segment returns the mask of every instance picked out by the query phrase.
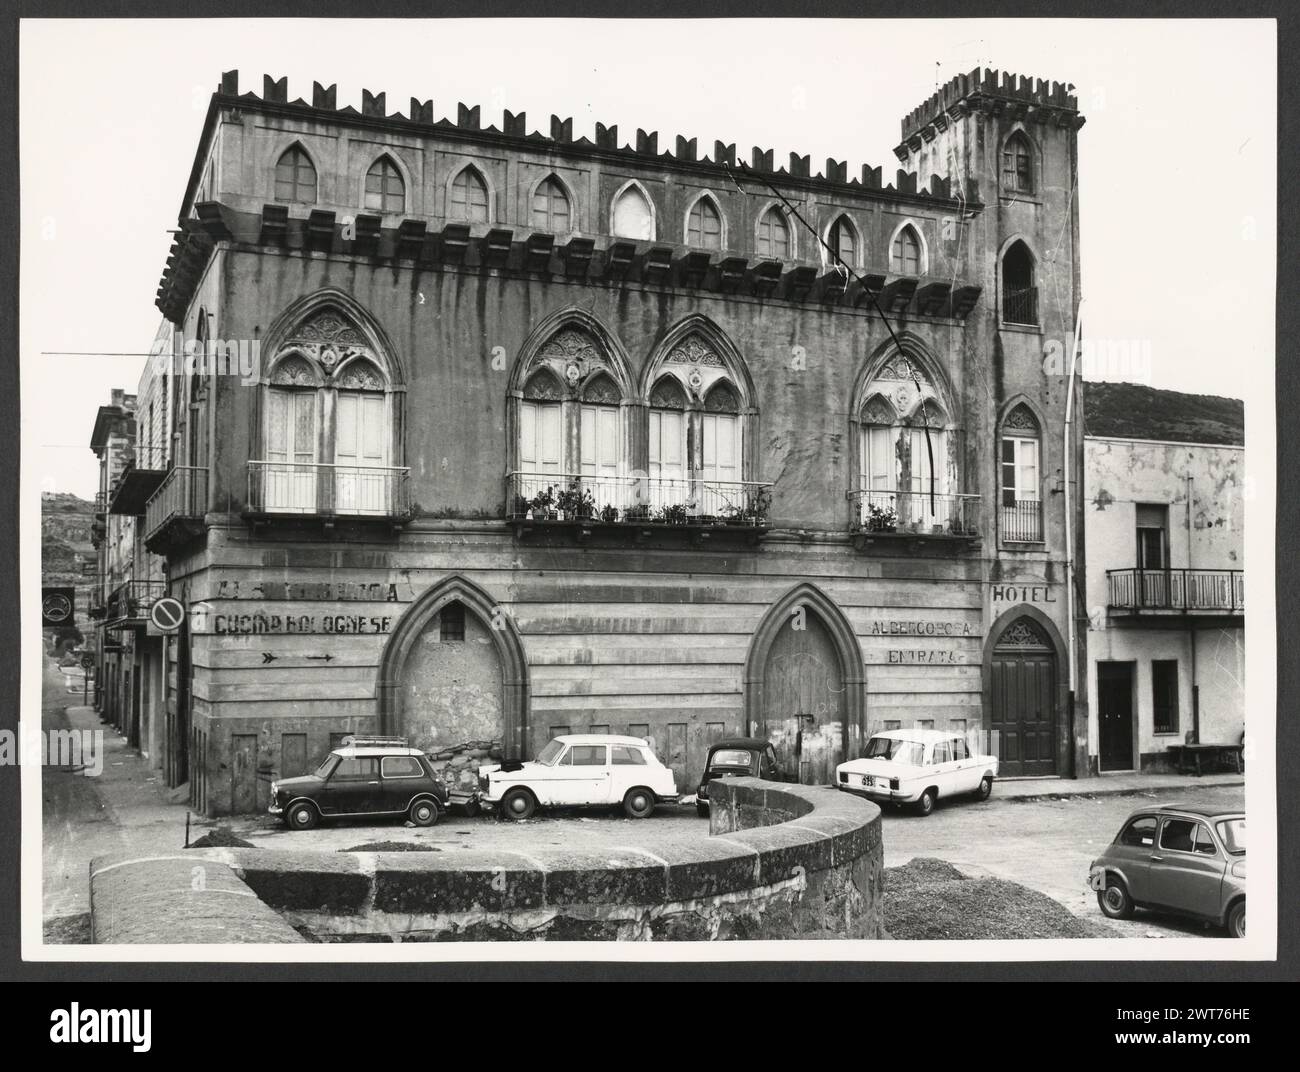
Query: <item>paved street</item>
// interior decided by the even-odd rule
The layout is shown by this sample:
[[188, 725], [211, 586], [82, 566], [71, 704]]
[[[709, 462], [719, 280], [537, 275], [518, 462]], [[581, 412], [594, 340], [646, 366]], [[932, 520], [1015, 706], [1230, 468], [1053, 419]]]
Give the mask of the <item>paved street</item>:
[[[974, 875], [986, 874], [1018, 882], [1053, 897], [1081, 918], [1104, 921], [1085, 882], [1090, 861], [1114, 835], [1124, 818], [1146, 800], [1210, 802], [1238, 808], [1244, 803], [1242, 786], [1200, 786], [1188, 778], [1156, 793], [1023, 801], [1000, 797], [998, 788], [989, 802], [957, 801], [939, 804], [929, 818], [887, 809], [884, 819], [885, 865], [892, 868], [918, 856], [939, 857]], [[88, 864], [94, 856], [111, 852], [172, 852], [184, 846], [185, 806], [157, 775], [87, 708], [63, 709], [67, 702], [58, 674], [51, 671], [46, 697], [45, 726], [105, 730], [104, 774], [99, 779], [52, 767], [44, 772], [44, 913], [47, 920], [74, 917], [88, 910]], [[544, 814], [524, 823], [501, 822], [489, 817], [448, 816], [434, 828], [418, 829], [399, 822], [334, 821], [308, 833], [291, 833], [268, 815], [194, 822], [194, 839], [222, 827], [254, 845], [270, 850], [307, 847], [337, 851], [400, 841], [448, 854], [488, 846], [527, 855], [544, 855], [551, 848], [654, 851], [656, 846], [706, 836], [707, 824], [689, 807], [660, 808], [650, 820], [632, 821], [611, 810]], [[1127, 937], [1218, 935], [1196, 924], [1141, 912], [1132, 922], [1107, 924]]]

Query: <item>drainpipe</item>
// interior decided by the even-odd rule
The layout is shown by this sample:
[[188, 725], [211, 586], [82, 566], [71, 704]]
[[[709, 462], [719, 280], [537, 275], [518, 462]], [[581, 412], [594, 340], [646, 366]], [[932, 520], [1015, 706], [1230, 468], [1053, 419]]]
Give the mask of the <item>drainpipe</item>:
[[[1193, 731], [1193, 743], [1200, 743], [1199, 696], [1197, 665], [1197, 642], [1195, 622], [1189, 613], [1189, 627], [1188, 634], [1191, 657], [1191, 684]], [[1184, 602], [1186, 603], [1187, 578], [1194, 567], [1193, 554], [1192, 497], [1192, 476], [1189, 469], [1186, 479], [1186, 512], [1188, 556], [1187, 561], [1187, 571], [1184, 575]]]
[[[1067, 702], [1072, 736], [1075, 732], [1074, 721], [1076, 665], [1074, 566], [1074, 537], [1072, 512], [1071, 481], [1074, 471], [1072, 463], [1072, 432], [1075, 379], [1081, 335], [1083, 299], [1079, 300], [1076, 310], [1076, 319], [1068, 377], [1063, 442], [1066, 574], [1067, 608]], [[1071, 755], [1073, 758], [1075, 745], [1071, 739]]]

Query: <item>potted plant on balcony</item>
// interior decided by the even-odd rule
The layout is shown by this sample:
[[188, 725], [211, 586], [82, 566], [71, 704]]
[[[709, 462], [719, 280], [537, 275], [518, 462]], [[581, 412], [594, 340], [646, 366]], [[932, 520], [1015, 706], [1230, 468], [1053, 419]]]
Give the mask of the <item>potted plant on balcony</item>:
[[624, 519], [628, 522], [643, 522], [651, 520], [652, 514], [649, 504], [640, 503], [627, 508], [624, 513]]
[[527, 498], [521, 495], [515, 494], [512, 509], [510, 516], [513, 518], [527, 518], [531, 516], [532, 502]]
[[687, 523], [689, 519], [689, 515], [685, 504], [672, 504], [663, 508], [661, 520], [666, 524], [682, 525]]
[[771, 503], [771, 494], [768, 488], [758, 488], [750, 494], [747, 505], [744, 510], [744, 516], [747, 523], [755, 525], [762, 525], [766, 523]]
[[561, 490], [556, 497], [555, 506], [562, 520], [589, 520], [594, 517], [595, 509], [594, 497], [591, 492], [583, 488], [576, 482]]
[[530, 503], [531, 510], [534, 520], [556, 520], [556, 514], [555, 505], [556, 499], [553, 487], [548, 487], [534, 496]]
[[897, 512], [891, 504], [883, 506], [873, 503], [869, 503], [866, 521], [866, 527], [868, 531], [877, 532], [895, 532], [897, 528]]
[[731, 504], [724, 507], [719, 517], [720, 521], [726, 525], [743, 525], [747, 523], [742, 507]]
[[617, 522], [619, 513], [618, 508], [611, 504], [606, 504], [601, 509], [599, 515], [600, 521], [605, 524], [612, 524]]

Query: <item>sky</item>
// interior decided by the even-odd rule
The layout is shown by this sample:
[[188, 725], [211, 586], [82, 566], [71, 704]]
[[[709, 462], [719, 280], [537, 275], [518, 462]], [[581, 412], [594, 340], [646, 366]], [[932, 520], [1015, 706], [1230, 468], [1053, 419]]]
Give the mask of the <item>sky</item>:
[[644, 20], [23, 20], [20, 25], [21, 351], [24, 475], [45, 490], [93, 495], [98, 465], [88, 445], [95, 414], [114, 386], [135, 391], [144, 357], [50, 356], [61, 352], [146, 353], [162, 317], [153, 304], [211, 93], [225, 70], [239, 69], [242, 90], [261, 93], [263, 73], [288, 77], [290, 99], [311, 97], [312, 81], [338, 85], [338, 104], [360, 108], [362, 87], [387, 94], [388, 110], [405, 112], [409, 98], [433, 99], [436, 118], [455, 116], [457, 102], [482, 105], [483, 125], [500, 125], [501, 110], [527, 111], [529, 129], [548, 129], [551, 114], [573, 118], [575, 136], [594, 137], [595, 121], [619, 127], [621, 141], [634, 141], [636, 129], [657, 130], [661, 147], [683, 134], [710, 154], [714, 140], [774, 149], [777, 162], [792, 152], [847, 161], [852, 176], [867, 162], [893, 176], [900, 120], [953, 76], [981, 66], [1074, 84], [1086, 124], [1079, 133], [1081, 241], [1085, 335], [1113, 345], [1113, 358], [1085, 366], [1087, 378], [1135, 380], [1163, 388], [1246, 398], [1248, 436], [1264, 420], [1272, 437], [1276, 196], [1276, 43], [1274, 23], [1264, 20]]

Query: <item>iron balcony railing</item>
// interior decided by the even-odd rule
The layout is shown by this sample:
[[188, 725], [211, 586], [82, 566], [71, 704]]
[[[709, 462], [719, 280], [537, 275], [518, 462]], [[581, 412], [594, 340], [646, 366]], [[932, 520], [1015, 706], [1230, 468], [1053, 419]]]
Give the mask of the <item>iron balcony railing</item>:
[[1002, 314], [1004, 323], [1029, 326], [1036, 326], [1039, 322], [1037, 304], [1037, 287], [1004, 290]]
[[208, 491], [208, 469], [199, 467], [177, 466], [172, 469], [152, 496], [146, 501], [144, 538], [147, 542], [171, 521], [183, 519], [200, 519], [207, 513]]
[[849, 492], [849, 498], [853, 503], [854, 530], [863, 533], [905, 533], [923, 535], [976, 536], [976, 506], [979, 496], [970, 494], [942, 493], [919, 490], [874, 489]]
[[1003, 502], [1001, 509], [1001, 524], [1002, 540], [1006, 542], [1016, 542], [1035, 543], [1043, 541], [1042, 503], [1038, 500], [1016, 500], [1012, 502]]
[[766, 525], [772, 484], [762, 482], [717, 480], [704, 477], [613, 476], [515, 471], [506, 476], [506, 514], [509, 520], [627, 522], [709, 525], [724, 524], [758, 527]]
[[165, 583], [161, 581], [128, 581], [115, 588], [108, 598], [105, 617], [106, 625], [126, 621], [142, 621], [148, 617], [149, 609], [155, 601], [165, 595]]
[[409, 469], [405, 467], [355, 466], [324, 463], [297, 463], [256, 460], [248, 463], [247, 511], [257, 515], [312, 516], [404, 519], [410, 516]]
[[1108, 605], [1115, 609], [1138, 610], [1218, 611], [1232, 613], [1244, 611], [1244, 570], [1148, 569], [1133, 568], [1107, 571]]

